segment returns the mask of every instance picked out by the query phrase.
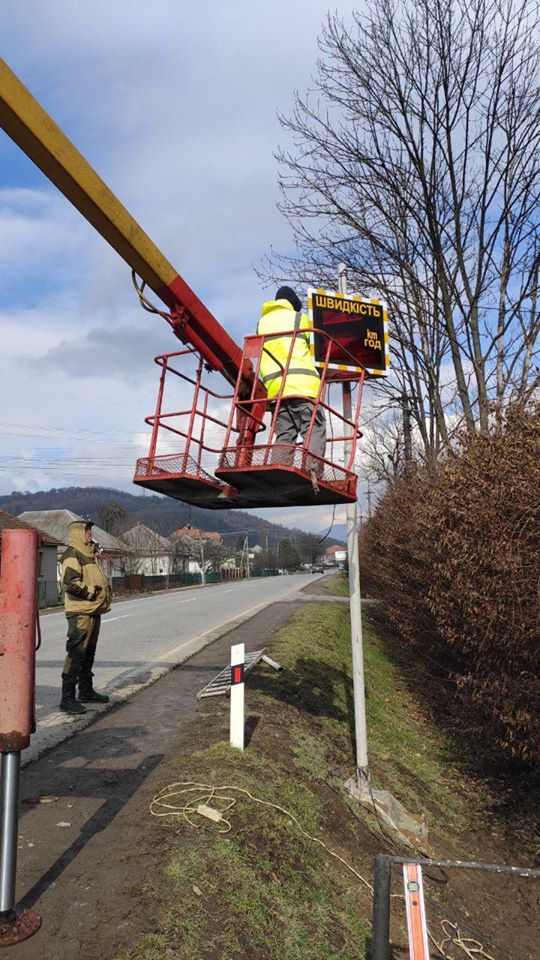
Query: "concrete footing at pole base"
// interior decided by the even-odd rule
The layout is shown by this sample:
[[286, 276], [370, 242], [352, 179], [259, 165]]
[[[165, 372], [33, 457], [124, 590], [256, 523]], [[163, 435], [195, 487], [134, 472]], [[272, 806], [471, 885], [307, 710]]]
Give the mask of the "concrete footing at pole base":
[[410, 814], [404, 807], [389, 791], [372, 788], [368, 778], [364, 777], [352, 777], [344, 783], [345, 789], [351, 797], [372, 813], [394, 832], [407, 847], [429, 854], [428, 830], [425, 821], [417, 818]]

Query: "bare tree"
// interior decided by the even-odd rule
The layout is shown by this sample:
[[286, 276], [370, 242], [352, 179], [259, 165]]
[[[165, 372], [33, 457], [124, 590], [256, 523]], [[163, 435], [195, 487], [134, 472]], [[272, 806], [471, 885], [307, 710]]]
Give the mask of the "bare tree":
[[189, 552], [188, 548], [183, 544], [181, 539], [173, 536], [168, 538], [171, 545], [171, 565], [173, 574], [188, 572]]
[[99, 509], [98, 514], [100, 525], [109, 533], [114, 536], [119, 535], [128, 517], [127, 512], [120, 505], [113, 501], [111, 503], [103, 506]]
[[394, 362], [393, 376], [377, 387], [396, 401], [404, 394], [411, 398], [412, 415], [424, 458], [435, 458], [457, 428], [488, 431], [493, 408], [530, 395], [540, 381], [538, 349], [540, 314], [538, 307], [540, 151], [540, 36], [537, 4], [526, 0], [372, 0], [365, 15], [354, 14], [351, 27], [336, 15], [329, 16], [323, 29], [315, 90], [297, 99], [293, 115], [281, 123], [294, 139], [294, 148], [279, 152], [282, 211], [294, 228], [297, 256], [271, 256], [264, 272], [276, 279], [293, 274], [300, 283], [335, 288], [336, 263], [343, 261], [349, 265], [350, 284], [357, 292], [388, 301]]
[[389, 411], [373, 423], [363, 446], [362, 457], [366, 462], [364, 474], [368, 480], [377, 483], [390, 484], [396, 481], [404, 471], [404, 445], [403, 422], [402, 415], [395, 412]]
[[185, 535], [177, 540], [184, 555], [197, 562], [201, 571], [202, 579], [204, 584], [207, 572], [218, 571], [224, 561], [230, 558], [231, 554], [231, 550], [225, 547], [224, 544], [211, 538], [197, 537], [192, 537]]

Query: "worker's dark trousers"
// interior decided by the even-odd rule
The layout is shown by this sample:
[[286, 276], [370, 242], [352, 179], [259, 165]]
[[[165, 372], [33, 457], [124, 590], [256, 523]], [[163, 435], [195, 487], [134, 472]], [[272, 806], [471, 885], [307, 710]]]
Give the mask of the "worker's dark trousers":
[[[302, 437], [303, 442], [307, 445], [307, 437], [314, 408], [314, 404], [300, 398], [282, 399], [276, 420], [274, 441], [275, 445], [284, 444], [295, 445], [298, 435]], [[310, 452], [321, 458], [325, 457], [326, 435], [326, 420], [323, 410], [318, 408], [316, 414], [309, 445]], [[294, 451], [282, 451], [276, 450], [272, 459], [272, 463], [293, 463]], [[316, 468], [318, 462], [314, 461], [308, 467], [308, 469]]]
[[92, 689], [92, 670], [100, 628], [101, 616], [94, 616], [83, 614], [67, 614], [68, 630], [66, 648], [67, 653], [62, 674], [62, 679], [78, 682], [81, 690]]

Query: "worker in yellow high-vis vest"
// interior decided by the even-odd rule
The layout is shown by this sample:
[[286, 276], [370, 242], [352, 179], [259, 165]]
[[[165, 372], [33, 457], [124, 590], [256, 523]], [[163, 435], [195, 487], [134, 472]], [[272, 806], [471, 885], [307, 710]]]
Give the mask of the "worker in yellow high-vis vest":
[[[308, 332], [298, 334], [294, 340], [285, 382], [283, 382], [284, 372], [291, 347], [291, 332], [296, 331], [308, 331], [310, 324], [308, 316], [302, 313], [302, 304], [294, 290], [288, 286], [281, 286], [276, 293], [275, 300], [264, 303], [257, 329], [257, 335], [266, 335], [260, 366], [260, 377], [266, 388], [269, 400], [276, 399], [283, 384], [282, 397], [275, 425], [275, 444], [295, 444], [299, 434], [306, 443], [307, 436], [314, 408], [313, 400], [317, 397], [320, 385], [320, 377], [310, 351], [310, 337]], [[326, 434], [326, 420], [323, 410], [318, 408], [316, 414], [309, 446], [310, 452], [321, 458], [325, 457]], [[293, 452], [280, 451], [274, 462], [292, 463]], [[315, 465], [315, 460], [308, 469], [315, 469], [319, 476], [322, 472], [322, 464]]]

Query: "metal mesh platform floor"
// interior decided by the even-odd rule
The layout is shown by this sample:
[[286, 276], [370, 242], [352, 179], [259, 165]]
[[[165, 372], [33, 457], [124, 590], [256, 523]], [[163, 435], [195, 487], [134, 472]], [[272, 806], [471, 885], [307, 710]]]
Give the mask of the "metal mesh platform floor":
[[219, 477], [237, 489], [239, 498], [242, 502], [254, 507], [325, 505], [354, 502], [356, 498], [356, 478], [352, 477], [350, 484], [345, 481], [330, 482], [318, 479], [316, 488], [310, 475], [292, 467], [268, 465], [269, 466], [229, 469], [219, 468]]
[[239, 463], [240, 456], [238, 448], [224, 450], [214, 476], [191, 457], [181, 453], [138, 460], [134, 484], [184, 502], [214, 510], [345, 504], [356, 500], [357, 477], [340, 466], [319, 458], [299, 446], [281, 446], [273, 448], [267, 445], [250, 447], [248, 464]]

